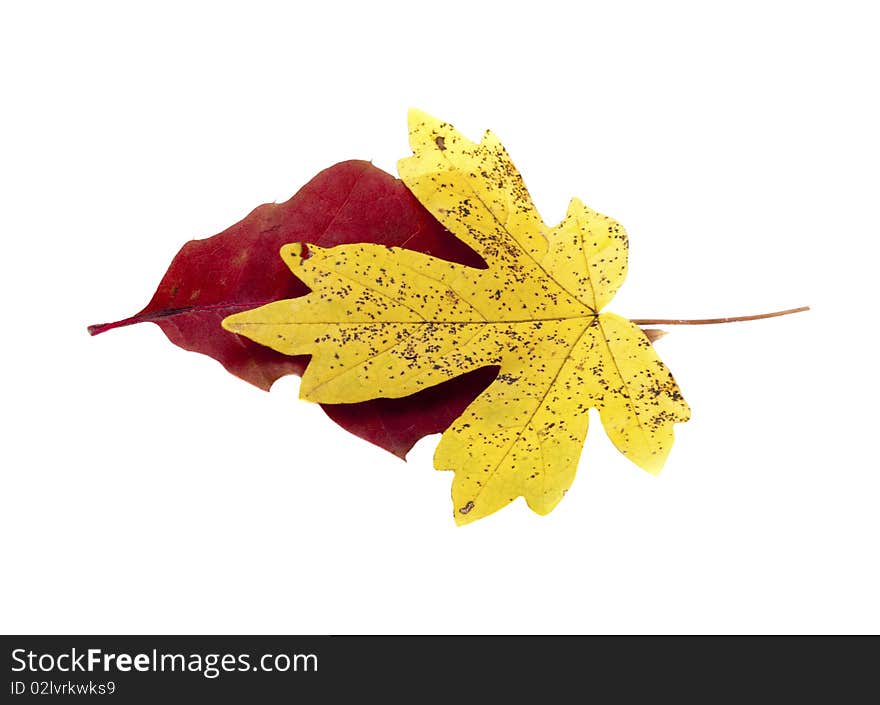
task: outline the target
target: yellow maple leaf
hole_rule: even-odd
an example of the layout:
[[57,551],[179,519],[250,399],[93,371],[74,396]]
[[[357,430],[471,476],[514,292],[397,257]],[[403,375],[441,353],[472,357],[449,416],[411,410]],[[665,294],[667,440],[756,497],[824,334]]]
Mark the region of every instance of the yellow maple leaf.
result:
[[498,377],[443,434],[435,454],[435,468],[455,471],[452,491],[456,523],[463,524],[493,513],[521,495],[538,514],[551,512],[572,483],[587,430],[589,408],[597,409],[607,434],[621,452],[646,471],[659,473],[673,443],[673,423],[687,421],[690,412],[673,378],[642,331],[628,319],[601,311],[624,281],[627,264],[627,236],[620,224],[573,199],[562,222],[550,229],[543,222],[505,149],[490,131],[476,145],[447,124],[414,109],[408,118],[413,156],[399,161],[399,175],[418,200],[447,228],[482,256],[489,268],[471,268],[403,249],[369,244],[343,245],[327,249],[295,243],[281,249],[281,256],[313,292],[300,298],[275,302],[224,319],[223,327],[288,355],[313,355],[301,383],[300,398],[321,403],[352,403],[380,397],[403,397],[480,367],[499,365]]

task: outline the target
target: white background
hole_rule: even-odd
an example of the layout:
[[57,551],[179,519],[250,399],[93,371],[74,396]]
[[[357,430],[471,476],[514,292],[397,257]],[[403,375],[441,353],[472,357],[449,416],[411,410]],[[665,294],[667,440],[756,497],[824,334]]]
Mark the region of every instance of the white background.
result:
[[[870,3],[608,3],[606,7],[545,1],[537,3],[240,3],[237,10],[215,3],[4,3],[0,13],[3,361],[0,629],[4,632],[292,633],[408,632],[880,632],[877,295],[878,177],[877,41]],[[145,324],[89,338],[85,325],[131,315],[146,303],[174,254],[187,239],[218,233],[264,201],[285,200],[320,169],[347,158],[366,158],[390,172],[407,153],[405,112],[412,105],[447,119],[475,139],[489,126],[506,142],[547,222],[558,221],[572,195],[621,221],[631,236],[630,278],[608,309],[634,318],[736,315],[811,304],[811,313],[748,324],[676,329],[657,345],[694,410],[659,478],[638,470],[612,448],[594,417],[575,485],[552,515],[539,518],[520,502],[474,525],[456,529],[451,518],[450,475],[430,469],[435,437],[423,440],[404,463],[336,428],[317,407],[296,399],[298,379],[283,379],[268,395],[229,375],[215,361],[171,346],[157,327]]]

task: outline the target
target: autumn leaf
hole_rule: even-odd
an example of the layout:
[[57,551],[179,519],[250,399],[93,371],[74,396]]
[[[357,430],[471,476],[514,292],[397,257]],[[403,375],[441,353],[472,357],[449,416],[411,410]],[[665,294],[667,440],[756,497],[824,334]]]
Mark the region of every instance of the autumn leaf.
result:
[[548,229],[538,214],[520,176],[498,139],[489,131],[478,145],[470,142],[449,125],[416,110],[410,113],[410,143],[415,155],[399,162],[400,177],[420,202],[457,237],[481,256],[489,268],[480,269],[396,247],[356,244],[324,248],[313,244],[288,243],[280,252],[293,273],[312,290],[307,296],[275,302],[225,318],[223,327],[288,355],[312,355],[301,382],[301,398],[321,403],[346,404],[381,398],[402,398],[487,366],[499,368],[494,380],[443,433],[435,455],[435,468],[455,471],[452,494],[456,521],[463,524],[488,515],[522,495],[532,509],[543,515],[553,509],[571,485],[588,427],[589,408],[596,408],[608,436],[622,453],[648,472],[659,472],[672,446],[674,423],[688,420],[689,410],[670,372],[659,359],[645,334],[633,323],[612,313],[599,313],[623,283],[627,265],[627,235],[619,224],[573,199],[561,224]]
[[[156,323],[176,346],[215,358],[231,373],[267,391],[280,376],[302,373],[309,361],[305,355],[290,357],[222,329],[223,317],[275,300],[305,295],[309,289],[293,275],[277,254],[282,245],[300,239],[329,246],[346,243],[365,242],[401,246],[475,267],[485,266],[481,259],[462,242],[454,237],[424,209],[400,181],[365,161],[347,161],[325,169],[286,202],[261,205],[240,222],[212,237],[190,241],[176,255],[148,305],[136,315],[116,322],[88,327],[92,335],[126,325],[143,322]],[[357,404],[322,405],[326,413],[341,427],[403,458],[416,441],[428,434],[442,432],[493,379],[495,370],[481,370],[408,399],[377,399]]]

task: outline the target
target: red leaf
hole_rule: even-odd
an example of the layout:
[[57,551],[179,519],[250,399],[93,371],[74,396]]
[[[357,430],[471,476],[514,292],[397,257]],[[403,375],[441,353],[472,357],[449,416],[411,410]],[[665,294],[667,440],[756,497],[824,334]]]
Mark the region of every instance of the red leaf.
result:
[[[147,321],[157,323],[172,342],[182,348],[212,356],[233,374],[267,391],[279,376],[303,373],[309,356],[289,357],[222,329],[220,322],[228,315],[273,301],[305,294],[309,289],[292,275],[279,256],[280,246],[295,242],[308,242],[328,247],[340,244],[366,242],[405,247],[466,265],[485,268],[483,260],[451,234],[425,210],[398,179],[364,161],[346,161],[322,171],[286,202],[259,206],[243,220],[213,237],[188,242],[176,255],[149,304],[135,316],[112,323],[89,326],[92,335],[121,326]],[[416,441],[427,434],[443,431],[494,378],[497,368],[484,368],[403,399],[380,399],[352,405],[322,405],[326,413],[341,427],[403,458]]]

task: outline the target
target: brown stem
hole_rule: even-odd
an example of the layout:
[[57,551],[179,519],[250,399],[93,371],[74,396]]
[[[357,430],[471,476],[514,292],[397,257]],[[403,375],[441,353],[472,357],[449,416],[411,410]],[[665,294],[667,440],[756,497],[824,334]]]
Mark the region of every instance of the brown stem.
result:
[[746,316],[705,319],[632,319],[632,322],[638,325],[698,325],[715,324],[756,320],[769,318],[807,311],[809,310],[810,306],[803,306],[801,307],[768,313]]

